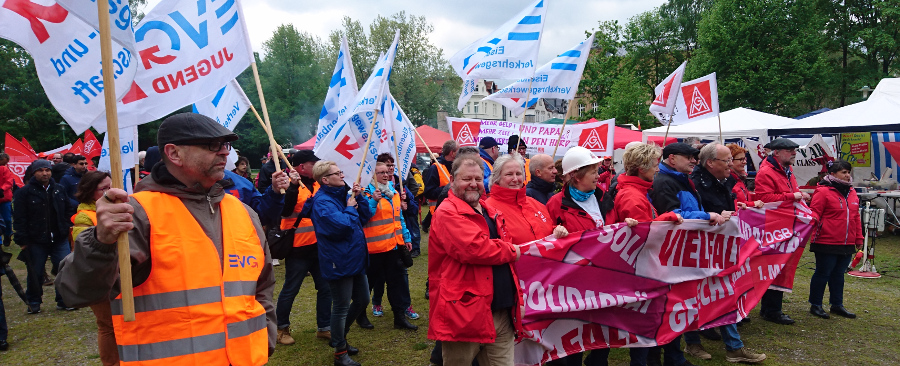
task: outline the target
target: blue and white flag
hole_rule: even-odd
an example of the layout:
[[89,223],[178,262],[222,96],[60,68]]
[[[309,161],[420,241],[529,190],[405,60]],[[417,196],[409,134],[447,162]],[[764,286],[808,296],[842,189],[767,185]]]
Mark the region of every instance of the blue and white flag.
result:
[[[251,103],[236,80],[233,80],[217,91],[201,100],[194,103],[192,107],[193,113],[201,114],[209,117],[228,129],[233,131],[236,125],[250,108]],[[226,169],[234,169],[236,163],[238,158],[238,152],[232,149],[226,162]]]
[[[0,0],[0,38],[8,39],[25,49],[32,57],[37,74],[48,98],[53,106],[76,133],[81,134],[99,117],[105,118],[105,106],[101,68],[100,33],[80,18],[70,15],[69,11],[53,0],[34,2],[30,0]],[[114,40],[112,48],[114,74],[116,78],[115,87],[118,99],[125,96],[131,84],[138,66],[136,55],[128,47]],[[94,5],[95,20],[97,12]]]
[[316,135],[315,147],[318,147],[321,141],[327,133],[331,131],[345,113],[355,98],[358,92],[358,87],[346,37],[344,35],[340,46],[336,64],[319,118]]
[[[456,72],[463,80],[494,79],[518,79],[532,76],[534,72],[544,28],[546,11],[545,0],[537,0],[495,31],[465,47],[450,58],[451,65]],[[457,107],[462,109],[471,94],[464,89]]]
[[[314,150],[316,156],[324,160],[334,161],[342,171],[346,173],[344,177],[345,182],[351,185],[356,181],[360,165],[363,172],[359,175],[360,185],[365,186],[369,184],[373,176],[376,159],[381,144],[387,139],[385,122],[380,109],[388,93],[388,83],[394,60],[399,40],[399,31],[396,32],[393,42],[384,55],[380,57],[367,81],[359,91],[352,103],[336,125],[325,136]],[[374,136],[369,142],[369,131],[372,127]],[[364,149],[369,150],[363,162]]]
[[[484,99],[497,102],[507,107],[515,116],[519,116],[529,107],[535,104],[539,98],[553,98],[571,100],[575,97],[594,38],[593,35],[587,39],[571,49],[564,52],[554,59],[537,70],[533,78],[521,79]],[[525,98],[529,99],[526,104]]]
[[[137,55],[134,39],[134,32],[130,5],[128,0],[111,0],[103,2],[107,4],[109,17],[111,39],[127,48],[132,54]],[[58,4],[80,19],[99,31],[99,24],[97,0],[57,0]]]
[[416,139],[414,127],[408,118],[392,95],[388,94],[383,107],[382,112],[386,127],[387,140],[380,146],[379,153],[388,153],[395,158],[395,172],[401,179],[406,179],[412,164],[415,162],[416,146]]
[[[244,22],[240,0],[215,1],[209,0],[162,0],[142,20],[135,28],[134,36],[140,59],[138,72],[127,94],[118,104],[119,126],[124,127],[141,124],[157,120],[218,90],[234,79],[249,66],[253,60],[252,50]],[[93,121],[92,126],[101,131],[106,131],[105,115]]]
[[[121,164],[121,168],[124,174],[124,186],[127,192],[132,193],[131,177],[129,173],[135,166],[140,163],[138,152],[138,131],[137,126],[132,126],[119,129],[119,141]],[[109,133],[106,133],[103,140],[102,145],[100,158],[97,169],[100,171],[111,172],[111,167],[109,145]]]

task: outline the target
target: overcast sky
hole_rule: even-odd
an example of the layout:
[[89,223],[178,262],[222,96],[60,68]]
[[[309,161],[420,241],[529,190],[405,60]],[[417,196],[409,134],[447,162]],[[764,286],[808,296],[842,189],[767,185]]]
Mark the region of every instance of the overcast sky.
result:
[[[343,17],[348,16],[362,23],[366,30],[377,15],[388,16],[404,10],[410,15],[424,16],[434,27],[432,43],[443,49],[445,57],[449,57],[465,46],[492,31],[530,4],[534,0],[480,0],[476,1],[418,0],[336,0],[314,1],[278,0],[243,0],[242,4],[254,51],[261,51],[261,45],[279,25],[291,23],[298,29],[318,36],[325,41],[331,31],[339,28]],[[596,27],[599,21],[618,20],[623,24],[632,16],[663,4],[665,0],[545,0],[548,7],[547,21],[540,51],[539,64],[544,64],[561,52],[575,45],[586,38],[584,32]],[[145,14],[161,0],[149,0]]]

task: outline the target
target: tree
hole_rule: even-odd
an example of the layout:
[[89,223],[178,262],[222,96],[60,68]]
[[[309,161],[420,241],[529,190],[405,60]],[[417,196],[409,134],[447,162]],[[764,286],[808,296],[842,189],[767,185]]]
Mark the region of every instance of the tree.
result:
[[[604,100],[610,93],[624,58],[620,53],[622,46],[621,36],[622,28],[617,21],[604,21],[599,23],[598,29],[585,33],[589,34],[594,33],[594,44],[588,57],[579,87],[578,94],[580,98],[579,103],[589,107],[595,104],[602,105]],[[602,118],[599,112],[587,107],[584,114],[579,115],[579,119]]]
[[652,126],[655,119],[649,112],[648,105],[647,93],[642,80],[635,76],[634,71],[626,68],[617,77],[611,87],[610,92],[603,100],[600,111],[600,115],[601,119],[615,118],[617,124],[631,124],[645,128]]

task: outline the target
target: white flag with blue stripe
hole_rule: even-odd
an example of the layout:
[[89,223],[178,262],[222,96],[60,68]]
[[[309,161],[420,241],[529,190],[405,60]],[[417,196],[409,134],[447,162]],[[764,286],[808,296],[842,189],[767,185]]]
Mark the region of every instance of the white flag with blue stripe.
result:
[[[140,162],[138,154],[138,130],[137,126],[119,128],[119,145],[121,152],[120,156],[123,174],[123,183],[126,190],[129,194],[133,193],[130,171]],[[107,172],[111,172],[111,166],[109,146],[109,134],[106,133],[102,143],[100,159],[97,170]]]
[[[339,118],[339,122],[321,140],[314,150],[316,156],[324,160],[334,161],[345,174],[344,179],[347,184],[352,185],[356,180],[359,167],[363,166],[360,178],[360,185],[365,186],[369,184],[374,173],[375,162],[380,146],[386,138],[386,130],[383,116],[379,116],[381,107],[388,93],[388,83],[394,60],[399,40],[399,31],[397,31],[393,42],[384,55],[380,57],[367,81],[359,91],[351,105],[347,105],[347,112]],[[367,146],[369,131],[374,122],[373,137]],[[363,162],[364,148],[369,151]]]
[[340,46],[336,64],[319,118],[316,135],[315,147],[319,146],[320,142],[328,132],[332,130],[354,100],[358,92],[358,87],[352,62],[349,51],[348,42],[346,36],[344,36]]
[[[402,179],[406,178],[412,165],[415,161],[416,147],[416,143],[414,127],[398,103],[389,92],[382,109],[385,122],[387,138],[380,148],[379,153],[388,153],[395,158],[395,173]],[[397,141],[395,146],[394,140]]]
[[[464,81],[471,80],[474,88],[474,81],[480,79],[518,79],[532,76],[534,72],[544,28],[546,11],[545,0],[537,0],[495,31],[465,47],[450,58],[451,65],[456,72]],[[459,110],[467,102],[472,93],[465,88],[458,103]]]
[[[536,71],[533,80],[529,78],[521,79],[484,99],[497,102],[507,107],[515,116],[519,116],[529,107],[535,104],[539,98],[554,98],[568,100],[574,99],[577,92],[579,83],[594,39],[593,35],[587,39],[571,49],[566,51]],[[529,98],[526,106],[525,98]],[[532,86],[529,93],[528,86]]]
[[[242,89],[236,80],[232,80],[227,84],[216,92],[193,104],[192,109],[193,113],[201,114],[211,118],[221,125],[233,131],[236,125],[250,108],[251,103]],[[226,162],[226,169],[234,169],[238,158],[238,153],[232,149]]]

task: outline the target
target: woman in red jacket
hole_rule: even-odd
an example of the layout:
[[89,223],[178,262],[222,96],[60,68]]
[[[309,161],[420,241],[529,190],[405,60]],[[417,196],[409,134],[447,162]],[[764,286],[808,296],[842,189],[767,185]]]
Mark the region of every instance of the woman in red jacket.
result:
[[648,193],[652,186],[653,179],[659,170],[659,161],[661,157],[661,150],[658,146],[641,143],[628,148],[625,152],[623,159],[625,174],[618,177],[618,191],[615,197],[613,209],[607,216],[608,224],[626,222],[630,218],[638,222],[659,221],[672,221],[680,224],[683,220],[681,216],[673,212],[667,212],[660,217],[648,198]]
[[562,225],[554,228],[554,224],[545,206],[533,198],[526,196],[524,165],[519,154],[503,155],[495,161],[493,171],[489,178],[491,196],[485,201],[488,205],[503,214],[513,244],[517,245],[544,238],[554,233],[557,238],[566,236],[568,233]]
[[822,305],[826,283],[830,294],[830,313],[853,319],[857,316],[843,307],[844,273],[858,247],[864,242],[860,222],[858,196],[852,186],[852,167],[847,161],[838,160],[828,163],[828,174],[820,182],[812,198],[810,208],[819,220],[819,226],[811,240],[810,251],[815,253],[816,269],[811,279],[809,299],[811,306],[810,311],[813,315],[826,319],[830,317],[824,310]]
[[748,207],[755,207],[760,208],[763,206],[763,202],[759,200],[752,200],[752,195],[750,191],[747,187],[744,181],[747,177],[747,173],[746,169],[748,156],[747,155],[748,150],[736,144],[732,143],[727,145],[731,152],[733,160],[733,165],[731,171],[731,179],[734,179],[736,182],[732,191],[735,196],[735,208],[744,205]]

